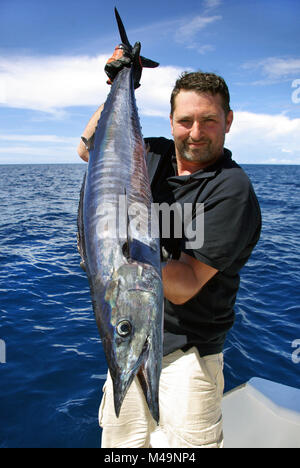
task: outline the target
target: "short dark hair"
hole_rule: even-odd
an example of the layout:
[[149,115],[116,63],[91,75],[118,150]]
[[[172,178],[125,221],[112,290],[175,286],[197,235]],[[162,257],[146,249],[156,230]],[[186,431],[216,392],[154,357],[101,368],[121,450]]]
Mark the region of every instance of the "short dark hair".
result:
[[176,82],[172,92],[170,101],[171,103],[171,114],[172,116],[175,108],[175,99],[181,90],[189,90],[194,91],[200,93],[209,93],[213,95],[220,94],[222,98],[223,107],[226,117],[230,109],[230,96],[228,88],[225,80],[221,77],[212,73],[206,73],[200,71],[196,72],[185,72],[180,75]]

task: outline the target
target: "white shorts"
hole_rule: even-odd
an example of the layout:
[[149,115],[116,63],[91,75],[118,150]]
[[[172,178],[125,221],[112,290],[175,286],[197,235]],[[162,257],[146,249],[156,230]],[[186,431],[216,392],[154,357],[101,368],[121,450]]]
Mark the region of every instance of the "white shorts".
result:
[[[211,448],[223,448],[222,414],[221,405],[224,387],[223,366],[223,353],[200,357],[197,349],[194,347],[186,352],[178,350],[164,357],[159,389],[160,428],[163,432],[168,442],[170,448],[192,448],[196,447]],[[103,389],[104,393],[99,410],[99,423],[102,428],[102,448],[150,448],[150,434],[158,427],[150,414],[143,392],[136,377],[126,395],[121,409],[119,418],[116,418],[114,408],[112,382],[109,375]]]

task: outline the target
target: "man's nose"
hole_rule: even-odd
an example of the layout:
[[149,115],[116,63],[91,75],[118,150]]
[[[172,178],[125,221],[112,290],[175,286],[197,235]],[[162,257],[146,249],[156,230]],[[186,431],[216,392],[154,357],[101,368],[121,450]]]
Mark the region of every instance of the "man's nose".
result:
[[194,122],[191,128],[190,135],[190,136],[193,141],[197,141],[200,140],[203,135],[203,130],[200,123],[198,122]]

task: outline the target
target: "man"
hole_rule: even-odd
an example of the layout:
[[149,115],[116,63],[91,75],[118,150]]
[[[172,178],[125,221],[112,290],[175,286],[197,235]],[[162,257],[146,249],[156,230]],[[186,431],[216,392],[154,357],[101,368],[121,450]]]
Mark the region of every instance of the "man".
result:
[[[170,122],[174,141],[163,138],[145,138],[148,149],[147,162],[153,198],[156,203],[178,203],[184,208],[185,204],[204,203],[204,243],[198,248],[191,248],[184,239],[179,239],[172,235],[167,239],[161,238],[162,248],[169,258],[162,271],[165,302],[164,357],[159,392],[160,416],[160,427],[167,438],[170,447],[223,447],[223,439],[221,403],[224,387],[223,370],[223,347],[227,332],[234,323],[234,306],[239,284],[239,271],[247,261],[259,238],[261,226],[261,219],[259,205],[250,181],[242,169],[232,160],[230,151],[224,148],[225,134],[229,132],[233,119],[228,88],[223,79],[213,74],[197,72],[184,74],[178,79],[172,92]],[[119,418],[114,415],[111,380],[108,376],[99,413],[100,424],[103,428],[102,447],[149,447],[151,432],[155,427],[137,379],[132,384],[125,398]],[[94,115],[85,130],[84,135],[87,139],[93,135],[102,107]],[[84,160],[88,160],[88,153],[81,142],[77,151]]]

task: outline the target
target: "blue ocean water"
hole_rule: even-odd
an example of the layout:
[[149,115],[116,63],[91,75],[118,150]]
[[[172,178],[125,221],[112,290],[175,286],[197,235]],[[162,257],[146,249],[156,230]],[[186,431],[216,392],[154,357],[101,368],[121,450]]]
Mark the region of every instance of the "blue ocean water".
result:
[[[99,447],[100,441],[97,413],[107,369],[92,311],[87,278],[80,268],[76,244],[76,223],[78,199],[85,166],[79,165],[12,165],[0,167],[0,295],[0,447]],[[236,306],[236,322],[227,339],[225,349],[225,369],[226,391],[256,376],[300,388],[300,364],[297,350],[300,346],[300,267],[299,257],[300,245],[300,166],[276,166],[248,165],[243,167],[250,176],[261,204],[263,219],[262,237],[250,260],[241,273],[241,284]]]

